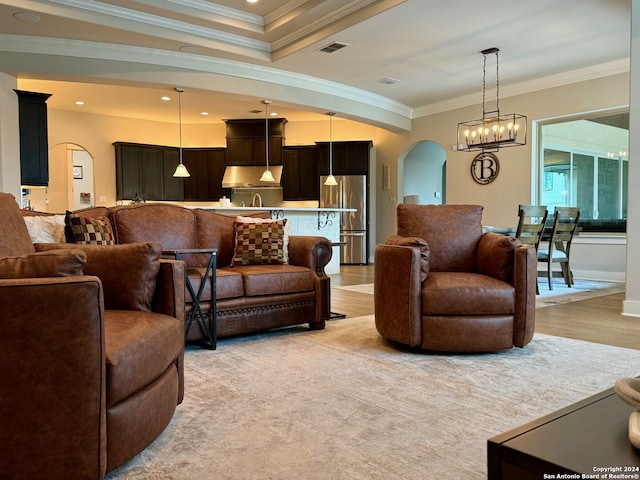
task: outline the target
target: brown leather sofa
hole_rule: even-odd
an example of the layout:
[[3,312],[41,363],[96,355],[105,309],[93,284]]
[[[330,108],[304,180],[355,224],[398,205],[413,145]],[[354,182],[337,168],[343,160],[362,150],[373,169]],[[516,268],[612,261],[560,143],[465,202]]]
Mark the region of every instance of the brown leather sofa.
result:
[[377,329],[384,338],[410,346],[427,350],[457,352],[481,352],[508,349],[514,346],[522,347],[531,341],[534,333],[537,262],[535,249],[530,245],[522,245],[519,240],[495,233],[483,233],[481,221],[483,207],[474,205],[401,205],[397,209],[397,235],[390,236],[385,243],[376,246],[374,284],[375,320]]
[[[290,236],[288,246],[288,263],[280,265],[253,265],[231,267],[235,245],[235,216],[222,215],[202,208],[191,209],[171,204],[150,203],[111,207],[96,207],[73,212],[86,217],[108,216],[113,229],[116,243],[123,244],[142,242],[159,242],[165,251],[192,249],[217,249],[216,290],[217,338],[268,330],[275,328],[306,323],[313,329],[322,329],[330,315],[330,278],[324,273],[324,268],[330,260],[332,252],[331,242],[324,237],[310,236]],[[181,255],[186,264],[189,277],[196,291],[202,282],[208,256],[198,255]],[[211,280],[207,279],[201,303],[202,310],[206,315],[211,309]],[[205,340],[205,333],[199,323],[194,322],[187,339],[190,343]],[[185,294],[185,314],[189,314],[193,307],[193,299],[188,290]],[[268,211],[258,217],[268,218]]]
[[48,245],[42,250],[33,245],[18,206],[12,194],[0,193],[0,321],[0,477],[4,479],[99,479],[143,450],[165,429],[183,398],[184,304],[184,262],[161,260],[161,245],[151,243],[108,246],[82,246]]

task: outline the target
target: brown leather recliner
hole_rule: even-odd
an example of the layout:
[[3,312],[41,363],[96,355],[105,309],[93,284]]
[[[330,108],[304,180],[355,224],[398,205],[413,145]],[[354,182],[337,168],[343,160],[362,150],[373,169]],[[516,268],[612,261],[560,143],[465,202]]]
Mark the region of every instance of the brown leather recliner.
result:
[[374,286],[375,300],[375,319],[377,330],[386,339],[427,350],[455,352],[475,352],[494,351],[524,346],[531,341],[534,333],[537,268],[536,250],[530,245],[522,245],[519,240],[495,233],[483,233],[481,221],[483,207],[474,205],[401,205],[397,209],[397,235],[390,236],[384,244],[376,245]]
[[33,245],[14,196],[0,193],[0,366],[0,477],[10,479],[54,478],[77,479],[99,479],[143,450],[166,428],[183,396],[184,302],[184,262],[161,260],[161,245],[151,243],[107,246],[50,244],[45,251]]

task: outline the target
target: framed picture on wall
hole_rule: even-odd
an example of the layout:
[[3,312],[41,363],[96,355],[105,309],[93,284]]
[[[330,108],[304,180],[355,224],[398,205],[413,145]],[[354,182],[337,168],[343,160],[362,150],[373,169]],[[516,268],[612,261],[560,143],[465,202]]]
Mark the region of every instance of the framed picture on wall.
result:
[[74,165],[72,168],[73,176],[74,179],[82,179],[83,177],[83,167]]

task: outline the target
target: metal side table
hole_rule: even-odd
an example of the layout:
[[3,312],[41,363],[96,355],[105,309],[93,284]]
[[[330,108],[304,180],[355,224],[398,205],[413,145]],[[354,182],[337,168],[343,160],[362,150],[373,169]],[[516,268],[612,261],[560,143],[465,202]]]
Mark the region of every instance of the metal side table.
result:
[[[197,293],[195,291],[188,274],[187,269],[185,269],[185,283],[187,290],[193,299],[193,307],[186,320],[185,335],[185,343],[194,320],[197,320],[206,338],[198,344],[209,349],[215,350],[217,346],[217,320],[216,297],[216,273],[217,249],[177,249],[163,251],[163,255],[171,255],[177,260],[183,260],[182,255],[186,255],[203,254],[208,255],[208,262]],[[202,309],[200,304],[205,288],[207,279],[211,274],[211,302],[209,327],[207,328],[206,322],[207,318]]]

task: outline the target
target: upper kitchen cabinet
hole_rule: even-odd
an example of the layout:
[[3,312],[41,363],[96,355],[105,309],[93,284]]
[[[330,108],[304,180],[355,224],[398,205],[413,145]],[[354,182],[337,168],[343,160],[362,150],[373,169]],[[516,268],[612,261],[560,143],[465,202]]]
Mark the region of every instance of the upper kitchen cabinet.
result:
[[319,152],[319,148],[314,145],[312,146],[285,146],[283,149],[283,172],[282,176],[283,200],[287,201],[302,200],[319,200],[319,172],[318,168]]
[[[369,174],[370,152],[372,146],[372,142],[368,140],[364,141],[350,141],[332,142],[333,156],[333,164],[332,173],[335,175],[365,175]],[[319,148],[320,175],[329,175],[329,142],[316,142]]]
[[14,90],[19,97],[19,138],[20,152],[21,184],[25,186],[48,186],[49,178],[48,153],[47,108],[46,101],[52,95],[42,93]]
[[115,142],[116,168],[116,194],[117,200],[123,200],[135,198],[136,194],[145,200],[182,200],[184,196],[183,191],[183,179],[173,177],[173,173],[179,162],[179,149],[175,147],[169,147],[119,142]]
[[[226,165],[246,166],[266,165],[265,155],[266,151],[265,144],[265,133],[266,127],[264,119],[244,119],[240,120],[225,120],[227,145],[226,154]],[[282,148],[284,144],[284,128],[287,120],[283,118],[268,119],[269,147],[269,165],[282,165]]]
[[189,201],[205,201],[209,200],[216,201],[223,196],[231,196],[231,189],[222,189],[222,180],[225,168],[225,148],[188,148],[183,150],[183,162],[190,173],[190,177],[184,179],[184,200]]

